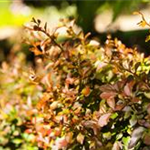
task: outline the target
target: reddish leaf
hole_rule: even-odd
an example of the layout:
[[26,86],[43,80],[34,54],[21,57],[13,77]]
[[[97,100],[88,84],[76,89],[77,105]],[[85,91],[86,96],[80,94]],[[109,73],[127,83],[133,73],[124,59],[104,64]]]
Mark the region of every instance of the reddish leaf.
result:
[[131,101],[134,103],[136,103],[140,101],[140,99],[136,97],[134,97]]
[[127,96],[132,96],[132,90],[134,83],[132,82],[128,83],[127,83],[124,88],[124,94]]
[[147,107],[147,112],[149,116],[150,114],[150,102]]
[[107,92],[114,91],[114,89],[113,85],[107,84],[100,86],[100,90],[103,92]]
[[115,99],[114,98],[110,98],[106,100],[107,104],[113,109],[115,109]]
[[86,121],[85,121],[82,123],[84,127],[85,125],[86,128],[90,128],[93,129],[94,134],[97,135],[99,130],[99,126],[98,126],[96,121],[90,120]]
[[144,142],[146,145],[150,145],[150,135],[146,134],[144,138]]
[[122,149],[122,145],[121,142],[116,141],[113,146],[112,150],[118,150]]
[[104,93],[100,94],[100,97],[103,99],[109,99],[113,98],[118,94],[114,92],[102,92]]
[[32,129],[26,129],[25,132],[29,134],[33,132]]
[[118,104],[120,105],[116,105],[115,110],[116,111],[122,110],[123,109],[125,105],[123,104]]
[[111,116],[111,113],[107,113],[103,115],[99,118],[98,123],[99,126],[102,127],[108,124],[110,116]]

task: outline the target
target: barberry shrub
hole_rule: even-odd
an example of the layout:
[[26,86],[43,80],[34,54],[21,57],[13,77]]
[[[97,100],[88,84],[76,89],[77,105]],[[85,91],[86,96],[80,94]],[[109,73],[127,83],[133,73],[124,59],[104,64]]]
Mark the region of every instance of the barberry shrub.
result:
[[[144,57],[144,53],[139,53],[136,49],[128,48],[123,44],[117,38],[113,39],[109,35],[106,41],[102,46],[98,41],[91,39],[89,33],[85,35],[81,30],[77,28],[73,21],[64,20],[54,29],[50,31],[47,26],[46,22],[43,26],[41,21],[33,18],[32,23],[24,29],[28,33],[24,35],[27,44],[31,45],[30,51],[35,54],[35,65],[32,69],[28,69],[32,66],[26,63],[26,59],[24,54],[20,52],[13,56],[9,63],[3,62],[0,71],[0,149],[33,150],[41,149],[64,150],[112,150],[146,150],[150,149],[150,67],[150,57]],[[142,15],[142,21],[138,24],[141,26],[149,25],[141,13],[135,12]]]
[[43,90],[43,94],[36,106],[37,113],[29,123],[30,125],[29,129],[36,137],[38,147],[45,149],[51,149],[55,150],[59,149],[78,150],[104,150],[108,149],[119,150],[127,150],[132,149],[136,150],[143,149],[145,150],[150,149],[150,69],[150,57],[144,57],[144,53],[139,53],[136,49],[128,48],[120,41],[117,38],[113,39],[109,35],[104,45],[102,45],[97,41],[89,39],[89,33],[85,35],[82,31],[75,29],[74,21],[68,22],[65,20],[61,22],[61,24],[50,33],[46,23],[42,25],[41,21],[33,18],[31,26],[26,27],[27,32],[30,34],[27,43],[32,45],[31,51],[35,54],[37,65],[36,72],[33,78],[33,82],[42,86]]

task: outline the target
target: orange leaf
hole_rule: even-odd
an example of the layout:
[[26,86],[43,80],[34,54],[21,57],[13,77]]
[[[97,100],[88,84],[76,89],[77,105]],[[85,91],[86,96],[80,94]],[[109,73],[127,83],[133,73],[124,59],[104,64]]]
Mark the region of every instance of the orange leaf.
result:
[[115,110],[115,111],[119,111],[123,109],[125,105],[123,104],[118,104],[120,105],[116,105]]
[[67,133],[66,137],[66,141],[69,143],[73,142],[72,141],[73,136],[73,132],[68,132],[70,133]]
[[102,127],[108,124],[110,116],[111,116],[111,113],[107,113],[103,115],[99,118],[98,123],[99,126]]
[[89,96],[90,92],[90,88],[91,87],[87,86],[82,90],[82,94],[86,97]]
[[57,149],[61,149],[67,146],[68,144],[68,143],[64,137],[60,137],[62,138],[58,138],[56,141],[56,147]]

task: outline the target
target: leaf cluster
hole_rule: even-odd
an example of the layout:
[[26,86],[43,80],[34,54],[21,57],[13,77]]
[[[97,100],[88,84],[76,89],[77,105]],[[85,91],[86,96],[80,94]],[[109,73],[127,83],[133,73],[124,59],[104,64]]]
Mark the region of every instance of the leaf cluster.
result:
[[118,38],[112,39],[109,34],[106,41],[103,45],[97,41],[89,37],[90,33],[85,34],[75,25],[75,21],[62,20],[57,28],[50,30],[46,23],[44,24],[38,19],[33,18],[31,24],[25,27],[26,35],[24,35],[26,39],[25,42],[31,46],[29,50],[35,54],[35,65],[32,70],[28,68],[32,67],[26,63],[25,54],[19,53],[14,57],[10,63],[3,62],[0,71],[0,124],[0,149],[24,149],[35,150],[40,149],[85,150],[104,150],[108,149],[119,150],[128,150],[132,149],[137,150],[146,149],[150,148],[149,139],[150,141],[150,105],[149,101],[150,97],[150,58],[134,49],[126,47]]
[[[122,149],[126,150],[130,149],[149,148],[149,144],[148,141],[150,137],[149,130],[150,125],[149,114],[149,96],[150,84],[149,80],[150,76],[150,61],[149,57],[145,58],[143,54],[140,53],[135,49],[128,48],[120,41],[117,38],[113,39],[109,35],[103,47],[98,41],[88,39],[89,33],[85,35],[82,31],[76,29],[75,26],[74,21],[69,21],[63,20],[60,26],[54,29],[52,33],[50,34],[46,23],[43,28],[40,20],[33,19],[34,24],[26,28],[32,36],[29,41],[33,46],[30,50],[37,56],[38,66],[40,69],[39,74],[43,74],[35,82],[43,86],[44,92],[36,107],[38,111],[35,121],[31,121],[32,126],[32,133],[36,133],[38,144],[38,146],[45,149],[49,148],[54,149],[91,149],[89,150],[113,149],[117,150]],[[60,30],[64,29],[65,34],[62,37]],[[40,49],[36,45],[38,42]]]

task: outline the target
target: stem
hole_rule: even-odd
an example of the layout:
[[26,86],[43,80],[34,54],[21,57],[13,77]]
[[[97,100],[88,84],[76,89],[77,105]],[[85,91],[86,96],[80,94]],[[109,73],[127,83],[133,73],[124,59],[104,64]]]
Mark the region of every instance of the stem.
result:
[[48,36],[55,45],[59,47],[62,51],[65,51],[63,47],[55,41],[55,40],[49,33],[42,29],[38,30],[40,31]]

